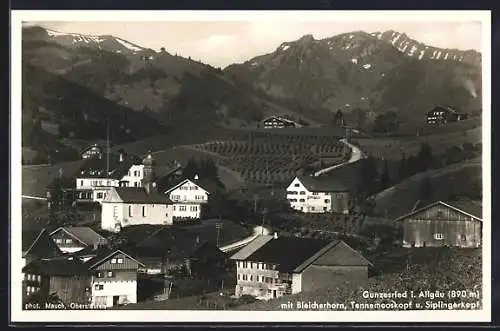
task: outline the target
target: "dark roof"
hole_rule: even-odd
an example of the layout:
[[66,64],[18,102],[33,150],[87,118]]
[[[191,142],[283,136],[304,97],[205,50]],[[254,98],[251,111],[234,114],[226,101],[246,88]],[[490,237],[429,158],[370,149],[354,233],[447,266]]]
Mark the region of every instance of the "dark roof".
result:
[[107,243],[107,239],[102,236],[89,227],[62,227],[50,233],[52,235],[56,232],[60,231],[64,231],[75,237],[83,243],[87,245],[101,244],[102,245]]
[[86,266],[82,261],[77,258],[65,257],[58,257],[56,258],[46,259],[42,259],[31,262],[22,269],[23,273],[29,273],[45,275],[50,276],[62,276],[85,275],[90,275],[90,272]]
[[298,178],[303,185],[311,192],[346,192],[350,189],[345,185],[338,179],[334,177],[326,176],[320,176],[316,177],[310,176],[299,176]]
[[148,203],[167,204],[171,202],[167,196],[158,193],[154,191],[152,191],[148,194],[144,188],[136,187],[115,187],[114,189],[122,200],[127,203],[143,203],[147,204]]
[[[124,160],[120,162],[120,154],[109,154],[109,170],[111,174],[109,178],[120,179],[125,175],[126,175],[131,166],[135,164],[135,165],[142,164],[142,160],[138,157],[133,155],[127,155]],[[76,176],[82,176],[90,178],[108,178],[106,174],[107,164],[107,154],[103,154],[101,158],[93,158],[87,159],[77,172]],[[91,173],[93,171],[96,173]],[[84,172],[82,175],[82,171]]]
[[463,211],[478,218],[482,219],[482,204],[480,201],[468,200],[461,200],[457,201],[445,201],[444,203],[454,207]]
[[[29,253],[35,255],[40,258],[46,258],[63,255],[58,247],[50,237],[49,233],[44,229],[42,229],[31,243],[27,242],[22,244],[24,255]],[[34,235],[31,233],[26,235],[26,238],[22,238],[28,240]]]
[[251,261],[259,261],[269,263],[274,263],[278,264],[277,269],[282,272],[291,272],[323,248],[332,243],[332,241],[328,240],[308,238],[286,237],[279,237],[276,239],[270,240],[264,245],[249,256],[246,260]]

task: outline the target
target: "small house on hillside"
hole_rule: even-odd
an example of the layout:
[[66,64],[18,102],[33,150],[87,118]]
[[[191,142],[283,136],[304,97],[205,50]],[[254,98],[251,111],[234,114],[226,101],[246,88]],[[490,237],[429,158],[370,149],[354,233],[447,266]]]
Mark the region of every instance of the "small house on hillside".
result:
[[60,227],[51,233],[50,235],[52,239],[63,253],[71,253],[79,251],[87,247],[90,247],[95,249],[101,246],[104,246],[108,244],[108,240],[99,234],[89,227]]
[[307,213],[324,213],[329,212],[347,214],[350,212],[350,189],[337,179],[335,178],[323,176],[318,177],[306,176],[297,176],[290,184],[287,188],[286,197],[292,208]]
[[289,237],[279,237],[275,234],[274,236],[261,236],[232,256],[231,259],[235,261],[237,269],[237,283],[235,291],[235,296],[251,295],[261,299],[270,299],[306,291],[310,291],[337,284],[343,284],[346,280],[356,283],[362,284],[368,280],[368,270],[371,263],[359,253],[341,241],[332,241],[320,239]]
[[470,116],[466,113],[459,112],[454,108],[450,106],[437,106],[429,111],[426,115],[426,120],[428,124],[444,124],[450,122],[455,122],[467,119]]
[[280,116],[273,115],[262,120],[262,126],[265,128],[276,128],[295,127],[301,127],[301,125],[293,121]]
[[437,201],[398,218],[394,221],[401,223],[400,224],[403,229],[403,247],[437,247],[446,246],[466,248],[473,248],[481,246],[482,236],[482,206],[480,202],[472,201],[451,201],[447,202]]
[[90,146],[89,146],[81,151],[80,154],[82,159],[89,159],[93,158],[100,159],[104,156],[104,150],[101,145],[100,147],[98,144],[94,144]]

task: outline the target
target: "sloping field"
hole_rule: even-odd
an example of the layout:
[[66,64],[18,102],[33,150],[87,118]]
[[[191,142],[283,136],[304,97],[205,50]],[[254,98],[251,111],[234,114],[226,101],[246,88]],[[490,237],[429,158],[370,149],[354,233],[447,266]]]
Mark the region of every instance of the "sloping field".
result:
[[421,143],[427,142],[431,146],[433,154],[440,154],[445,152],[447,148],[454,146],[461,146],[468,141],[473,144],[482,143],[482,132],[481,127],[462,132],[456,132],[423,136],[403,137],[373,138],[356,138],[355,140],[363,151],[371,154],[375,156],[387,158],[401,158],[402,152],[408,156],[418,153]]
[[467,195],[482,189],[482,167],[480,157],[440,169],[429,171],[415,175],[405,180],[399,184],[389,188],[379,193],[375,197],[375,211],[382,215],[387,211],[388,217],[396,218],[409,212],[419,198],[422,183],[425,178],[429,178],[434,192],[434,200],[447,199],[451,191],[457,195]]
[[22,166],[22,194],[25,195],[40,197],[45,197],[46,193],[46,188],[59,174],[61,170],[64,177],[72,177],[83,164],[86,160],[79,160],[70,162],[60,163],[50,166],[46,166],[42,165],[38,166]]

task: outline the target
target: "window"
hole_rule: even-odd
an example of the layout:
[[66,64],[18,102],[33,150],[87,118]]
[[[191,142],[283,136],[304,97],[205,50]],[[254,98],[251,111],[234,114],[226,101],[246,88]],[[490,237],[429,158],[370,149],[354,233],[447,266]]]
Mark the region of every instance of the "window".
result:
[[103,276],[104,275],[100,272],[97,273],[97,278],[102,278]]
[[198,207],[196,206],[191,206],[190,210],[193,211],[197,211],[198,209]]
[[253,281],[253,275],[250,275],[250,279],[248,280]]
[[314,211],[315,209],[315,207],[311,207],[311,211]]
[[179,211],[186,211],[186,206],[182,205],[180,206],[179,207]]
[[444,215],[443,211],[437,211],[436,217],[439,218],[443,218],[444,216]]
[[103,197],[103,193],[102,192],[98,192],[97,194],[97,198],[100,199],[104,198]]
[[241,275],[239,274],[237,274],[237,279],[240,280],[241,280]]
[[299,202],[305,202],[305,199],[300,199]]
[[324,201],[325,203],[329,203],[331,201],[329,199],[325,199]]
[[434,239],[437,240],[442,240],[444,239],[444,235],[441,233],[435,233],[434,235]]
[[28,281],[31,281],[31,274],[27,274],[26,276]]
[[84,182],[82,179],[80,182],[80,186],[84,186]]
[[176,206],[174,204],[173,209],[174,212],[176,210]]
[[103,285],[101,284],[96,284],[95,286],[95,290],[103,290]]
[[132,207],[130,204],[128,210],[129,208],[129,217],[132,217]]
[[300,187],[300,185],[301,184],[298,183],[294,184],[294,187]]
[[57,244],[61,244],[62,243],[62,239],[56,239],[55,242]]
[[66,239],[65,242],[67,244],[71,244],[72,243],[72,239]]
[[307,193],[304,191],[300,191],[300,195],[304,195]]
[[142,216],[145,217],[146,217],[146,206],[142,206]]
[[116,258],[112,258],[114,259],[111,259],[111,264],[116,264],[117,263],[117,259]]
[[318,195],[318,192],[313,192],[312,195]]
[[326,211],[327,209],[327,207],[323,207],[323,211]]
[[267,269],[267,264],[263,263],[263,269]]
[[114,273],[112,271],[108,271],[107,273],[107,277],[110,278],[114,276]]
[[274,263],[272,266],[271,264],[271,269],[274,270],[276,270],[276,266]]
[[123,258],[118,258],[117,261],[117,263],[123,263]]
[[465,241],[466,241],[466,235],[462,234],[461,236],[460,234],[460,240]]

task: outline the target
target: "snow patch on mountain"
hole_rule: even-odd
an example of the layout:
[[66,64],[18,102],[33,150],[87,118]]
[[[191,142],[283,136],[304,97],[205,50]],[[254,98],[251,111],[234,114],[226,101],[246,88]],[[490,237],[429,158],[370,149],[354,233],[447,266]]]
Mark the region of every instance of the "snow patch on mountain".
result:
[[366,64],[362,66],[364,67],[362,68],[366,69],[370,69],[371,68],[371,64]]
[[135,46],[131,44],[126,41],[119,38],[116,38],[117,41],[125,47],[130,50],[135,51],[141,51],[141,48]]

